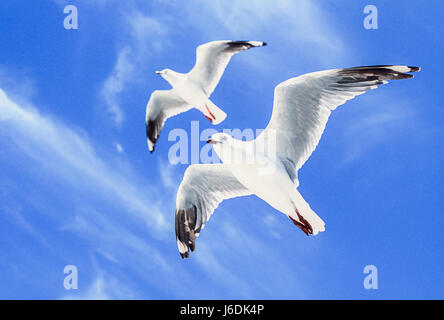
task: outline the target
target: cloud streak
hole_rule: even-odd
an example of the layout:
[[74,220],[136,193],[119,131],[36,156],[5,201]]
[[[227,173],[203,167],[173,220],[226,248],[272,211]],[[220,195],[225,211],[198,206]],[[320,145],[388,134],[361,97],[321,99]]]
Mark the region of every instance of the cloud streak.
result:
[[[341,164],[346,165],[360,159],[367,152],[377,145],[390,142],[409,132],[419,132],[418,126],[422,126],[417,116],[409,101],[405,100],[401,97],[397,97],[395,89],[391,88],[393,94],[384,93],[381,89],[373,93],[368,93],[368,95],[373,94],[373,96],[367,99],[359,98],[352,102],[358,105],[359,110],[354,110],[355,114],[345,126],[342,133],[347,151],[344,159]],[[341,108],[351,107],[349,102]]]
[[[27,155],[43,167],[57,176],[63,178],[77,188],[89,188],[104,196],[111,196],[134,216],[143,221],[149,226],[159,230],[166,228],[166,224],[163,214],[158,208],[154,208],[142,190],[143,182],[133,183],[136,179],[130,179],[118,173],[106,163],[98,154],[85,135],[77,132],[56,121],[41,115],[34,107],[29,106],[25,109],[10,100],[4,91],[0,89],[0,120],[3,124],[1,134],[9,137],[11,141]],[[132,172],[126,172],[131,178]],[[86,179],[79,179],[79,175]]]
[[[234,274],[229,265],[238,263],[238,258],[252,262],[265,250],[268,257],[273,256],[271,248],[262,237],[251,236],[252,230],[243,231],[236,217],[226,213],[224,209],[218,209],[219,216],[198,244],[198,252],[191,261],[180,261],[174,239],[173,219],[165,219],[162,202],[157,200],[146,182],[137,179],[129,166],[119,167],[109,158],[105,161],[85,135],[48,116],[44,116],[32,105],[22,106],[12,101],[4,91],[0,89],[0,139],[9,141],[29,159],[27,166],[35,168],[35,164],[45,173],[49,182],[61,184],[63,188],[64,202],[71,207],[70,211],[60,210],[54,218],[62,235],[72,234],[86,240],[90,249],[89,257],[103,257],[89,273],[96,273],[78,294],[61,294],[62,298],[106,299],[111,298],[146,298],[148,293],[140,294],[142,284],[165,292],[157,293],[156,297],[183,298],[219,298],[228,294],[240,298],[252,298],[256,293],[252,288],[260,286],[260,281],[246,269]],[[290,267],[276,256],[263,262],[264,270],[276,268],[291,273],[296,268]],[[26,206],[16,221],[34,235],[42,231],[41,227],[37,228],[27,221]],[[83,270],[87,268],[79,253],[73,253],[68,260],[80,263]],[[281,273],[268,276],[276,282],[276,290],[284,282]],[[291,294],[301,296],[302,290],[295,293],[293,285],[290,293],[282,289],[280,296],[288,298]],[[166,188],[171,189],[170,171],[163,179]],[[262,297],[273,296],[273,286],[262,292]],[[54,201],[58,194],[49,190],[48,196]],[[127,279],[130,274],[137,278],[137,282]],[[107,273],[99,272],[102,265],[106,266]],[[55,244],[42,240],[53,248]],[[197,284],[195,290],[188,289]],[[214,291],[214,284],[220,289]]]
[[[71,233],[85,239],[93,252],[115,268],[117,276],[98,272],[90,281],[88,289],[78,296],[88,298],[106,298],[140,296],[127,291],[119,291],[120,283],[127,283],[126,276],[129,272],[144,286],[164,290],[155,297],[184,298],[217,298],[230,296],[235,298],[268,297],[281,298],[302,297],[306,294],[297,281],[307,274],[303,267],[295,267],[274,250],[273,245],[281,235],[283,224],[279,218],[258,218],[267,225],[255,224],[259,231],[246,228],[249,217],[233,216],[223,207],[219,209],[198,241],[198,250],[191,261],[181,262],[176,252],[173,223],[174,201],[168,196],[168,205],[163,204],[165,190],[172,195],[179,182],[174,167],[158,165],[161,170],[157,191],[127,159],[127,153],[120,154],[123,164],[112,155],[100,151],[100,144],[92,142],[87,134],[48,115],[42,115],[34,105],[18,103],[0,89],[0,136],[12,142],[16,148],[48,174],[50,182],[61,181],[68,192],[73,209],[58,220],[58,230],[63,233]],[[307,57],[317,48],[336,53],[341,52],[342,44],[330,27],[316,22],[323,21],[323,14],[316,5],[308,1],[301,1],[299,5],[289,2],[280,1],[275,4],[263,1],[250,4],[234,0],[231,7],[224,2],[193,2],[185,4],[178,13],[153,15],[146,7],[136,11],[134,3],[121,8],[123,13],[118,21],[126,40],[117,45],[116,60],[109,75],[103,82],[99,94],[112,120],[119,127],[125,120],[124,102],[131,85],[141,83],[152,57],[173,46],[168,39],[176,39],[183,30],[196,29],[195,43],[230,37],[236,39],[273,33],[282,52],[294,52],[295,45],[306,44],[300,52]],[[280,62],[271,63],[272,59],[261,61],[253,59],[255,53],[238,56],[258,68],[265,67],[288,68]],[[262,265],[261,270],[251,270],[247,267],[233,270],[232,265],[254,265],[259,261]],[[251,206],[236,206],[236,214],[251,211]],[[269,284],[265,288],[261,281],[265,276]],[[139,287],[133,281],[129,281],[131,289]],[[294,18],[295,9],[300,14],[299,20]],[[194,45],[191,49],[189,56],[194,56]],[[173,24],[178,27],[174,29],[165,27]],[[286,246],[295,247],[292,242]]]
[[127,89],[128,85],[143,81],[142,76],[151,57],[152,51],[159,53],[168,41],[164,39],[159,39],[159,36],[163,36],[167,31],[166,27],[158,21],[152,17],[144,15],[140,12],[137,12],[125,13],[122,24],[125,28],[129,40],[123,46],[119,51],[116,62],[110,75],[105,80],[101,89],[100,96],[106,106],[106,110],[115,124],[120,127],[124,119],[124,108],[121,104],[121,95]]
[[[251,2],[236,0],[231,2],[221,1],[192,1],[182,4],[178,13],[175,5],[163,4],[163,10],[157,10],[155,16],[147,6],[142,6],[132,2],[121,8],[123,18],[118,22],[126,34],[125,40],[120,46],[115,64],[109,77],[104,81],[100,94],[114,123],[119,127],[124,119],[124,109],[121,105],[121,96],[131,83],[143,82],[143,75],[153,55],[163,51],[167,48],[174,48],[174,44],[169,40],[179,35],[178,31],[196,29],[203,39],[193,39],[196,45],[211,40],[228,38],[239,39],[243,38],[254,39],[260,36],[273,35],[274,41],[284,52],[297,52],[298,60],[315,58],[317,63],[327,65],[333,55],[345,58],[347,49],[332,25],[323,22],[328,20],[319,4],[313,1],[305,0],[296,2],[286,1],[269,2],[260,0]],[[276,62],[272,53],[263,52],[239,56],[244,63],[255,68],[279,68],[288,68]],[[171,25],[177,26],[171,29]]]
[[[134,261],[130,256],[143,257],[147,263],[156,265],[167,272],[165,260],[156,248],[156,243],[162,240],[171,229],[171,225],[166,219],[158,202],[151,198],[150,194],[154,196],[155,192],[150,190],[149,183],[137,179],[132,169],[127,166],[122,167],[110,160],[106,161],[100,156],[85,135],[70,128],[55,119],[42,115],[31,105],[23,107],[11,100],[4,91],[0,89],[0,138],[12,144],[33,162],[27,161],[27,166],[35,168],[36,163],[39,171],[45,172],[45,179],[63,187],[62,193],[68,198],[64,201],[71,202],[72,210],[55,217],[58,221],[60,231],[75,233],[95,244],[100,252],[117,256],[116,261]],[[14,215],[18,223],[34,235],[38,235],[36,229],[28,222],[25,214],[16,212]],[[141,265],[140,261],[134,264],[137,268]],[[23,191],[23,198],[27,193]]]

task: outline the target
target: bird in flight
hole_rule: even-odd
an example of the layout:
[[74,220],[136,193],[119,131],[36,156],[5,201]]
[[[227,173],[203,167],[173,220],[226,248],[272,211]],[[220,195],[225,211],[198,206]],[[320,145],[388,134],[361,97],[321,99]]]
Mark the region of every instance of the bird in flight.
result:
[[155,72],[162,76],[173,88],[169,90],[156,90],[152,93],[146,108],[146,130],[148,147],[151,153],[154,151],[156,142],[166,119],[189,110],[195,108],[202,112],[207,119],[214,125],[218,124],[226,118],[226,113],[214,104],[209,98],[217,85],[224,71],[232,56],[237,53],[255,47],[265,46],[266,42],[254,41],[238,41],[223,40],[209,42],[198,46],[196,50],[196,63],[192,70],[186,74],[167,69]]
[[[310,73],[284,81],[274,88],[274,104],[271,119],[265,130],[255,140],[249,141],[237,140],[225,133],[216,133],[206,142],[211,144],[223,163],[217,164],[195,164],[188,167],[178,190],[176,202],[175,228],[177,245],[182,258],[189,258],[189,250],[194,251],[196,238],[218,205],[226,199],[254,194],[284,214],[307,235],[315,235],[325,230],[325,223],[311,208],[298,191],[299,182],[297,173],[315,149],[320,139],[331,112],[347,101],[390,80],[406,79],[414,77],[409,72],[420,71],[418,67],[390,65],[380,65],[321,71]],[[233,155],[237,155],[239,159],[253,159],[256,161],[233,161]],[[264,170],[264,165],[274,169],[270,171]]]

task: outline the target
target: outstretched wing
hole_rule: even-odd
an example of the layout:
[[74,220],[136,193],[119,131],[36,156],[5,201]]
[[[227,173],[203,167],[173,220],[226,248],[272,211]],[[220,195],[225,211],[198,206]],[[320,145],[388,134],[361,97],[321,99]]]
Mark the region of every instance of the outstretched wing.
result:
[[178,190],[176,206],[175,226],[177,245],[182,258],[187,258],[189,255],[189,249],[194,252],[195,244],[195,240],[214,211],[223,200],[253,194],[236,179],[225,164],[196,164],[188,167]]
[[320,139],[332,110],[358,95],[362,94],[371,89],[375,89],[378,85],[388,83],[384,80],[394,80],[412,78],[413,75],[405,73],[419,71],[418,67],[386,65],[384,66],[371,66],[342,69],[330,70],[311,73],[290,79],[276,86],[272,116],[268,125],[262,134],[257,138],[256,143],[268,144],[268,140],[276,141],[276,153],[285,166],[290,176],[296,179],[297,170],[303,165],[315,149]]
[[203,88],[208,97],[211,95],[218,83],[231,57],[236,53],[255,47],[265,46],[266,42],[254,41],[236,41],[222,40],[220,41],[214,41],[198,46],[196,50],[196,61],[195,65],[188,75],[191,79],[199,84]]
[[173,89],[169,90],[157,90],[152,93],[146,109],[146,131],[148,148],[152,154],[155,148],[155,144],[157,141],[165,121],[169,118],[180,113],[185,112],[191,109],[191,107],[175,93]]

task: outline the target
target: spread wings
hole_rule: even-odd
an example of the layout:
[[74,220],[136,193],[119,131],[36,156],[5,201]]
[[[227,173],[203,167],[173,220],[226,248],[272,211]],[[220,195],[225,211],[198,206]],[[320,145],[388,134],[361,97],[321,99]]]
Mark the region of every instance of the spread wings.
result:
[[146,109],[146,128],[147,142],[150,152],[153,152],[155,148],[155,144],[157,141],[165,121],[172,116],[185,112],[191,109],[191,106],[189,106],[175,93],[174,88],[170,90],[157,90],[152,93]]
[[310,73],[290,79],[276,86],[272,116],[268,125],[262,134],[257,138],[256,143],[263,143],[267,145],[269,138],[276,142],[276,154],[283,162],[291,177],[295,177],[298,169],[304,164],[316,147],[324,130],[331,111],[358,95],[362,94],[369,90],[377,88],[378,85],[388,83],[384,80],[394,80],[412,78],[411,74],[405,73],[419,71],[418,67],[398,66],[373,66],[331,70]]
[[195,65],[188,75],[193,80],[202,86],[207,96],[211,95],[218,83],[224,71],[232,56],[237,53],[254,47],[264,46],[267,43],[258,41],[237,41],[221,40],[219,41],[214,41],[206,43],[197,47],[196,52],[196,61]]
[[175,225],[177,245],[182,258],[189,257],[189,250],[194,251],[196,238],[216,208],[223,200],[252,194],[249,190],[242,185],[231,173],[226,164],[196,164],[188,167],[179,188],[176,203],[176,210]]

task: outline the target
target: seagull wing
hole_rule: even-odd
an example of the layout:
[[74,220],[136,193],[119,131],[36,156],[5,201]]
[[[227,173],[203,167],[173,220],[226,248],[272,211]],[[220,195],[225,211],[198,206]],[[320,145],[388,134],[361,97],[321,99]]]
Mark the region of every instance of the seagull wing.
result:
[[173,89],[169,90],[157,90],[152,93],[146,109],[146,130],[148,147],[151,153],[154,151],[156,141],[157,141],[165,121],[172,116],[185,112],[191,109],[191,107],[175,93]]
[[290,79],[279,84],[275,89],[274,103],[271,120],[262,134],[257,138],[256,142],[264,143],[265,146],[269,146],[272,138],[275,146],[277,155],[283,163],[292,180],[297,180],[297,171],[306,161],[315,149],[320,139],[332,110],[358,95],[362,94],[369,90],[377,88],[378,85],[388,83],[384,80],[394,80],[412,78],[411,74],[405,73],[421,70],[416,67],[386,65],[388,66],[372,66],[330,70],[311,73]]
[[223,200],[253,194],[249,190],[234,177],[226,164],[196,164],[188,167],[178,190],[176,205],[175,227],[177,244],[182,258],[189,257],[189,249],[194,252],[195,244],[195,240],[214,211]]
[[201,86],[208,97],[211,95],[218,83],[224,71],[232,56],[237,53],[254,47],[258,47],[266,45],[266,42],[254,41],[238,41],[223,40],[219,41],[214,41],[206,43],[197,47],[196,52],[196,63],[192,70],[188,73],[188,77]]

